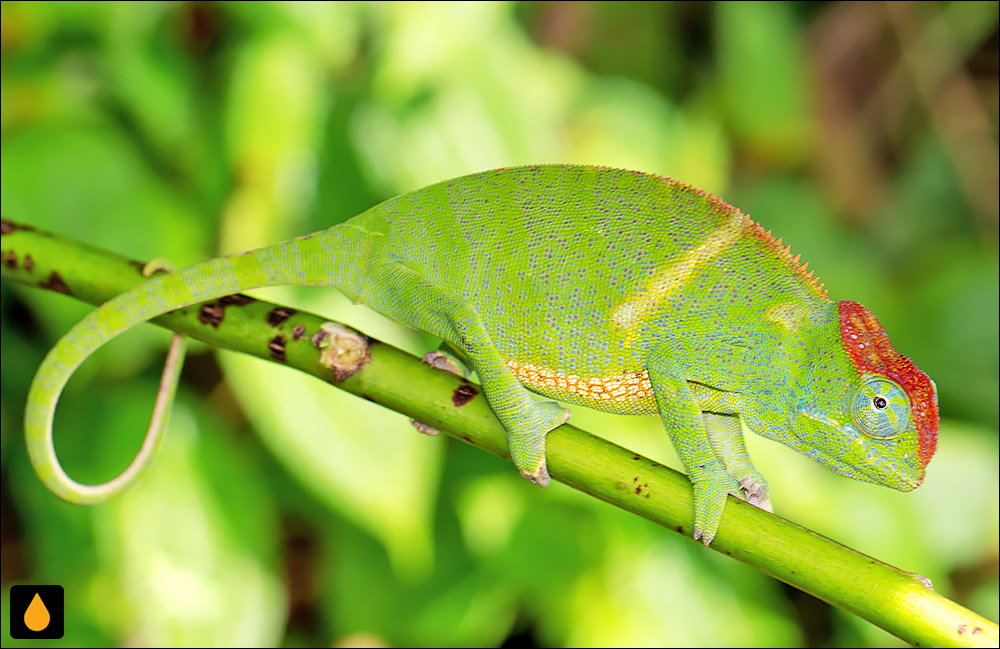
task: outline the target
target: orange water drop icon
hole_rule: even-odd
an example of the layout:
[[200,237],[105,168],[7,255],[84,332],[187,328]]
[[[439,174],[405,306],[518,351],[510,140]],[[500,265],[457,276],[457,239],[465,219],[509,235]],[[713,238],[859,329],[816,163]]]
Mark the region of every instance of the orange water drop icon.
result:
[[48,610],[45,606],[38,593],[36,593],[26,610],[24,616],[24,622],[28,629],[35,632],[39,632],[45,629],[50,623],[50,614]]

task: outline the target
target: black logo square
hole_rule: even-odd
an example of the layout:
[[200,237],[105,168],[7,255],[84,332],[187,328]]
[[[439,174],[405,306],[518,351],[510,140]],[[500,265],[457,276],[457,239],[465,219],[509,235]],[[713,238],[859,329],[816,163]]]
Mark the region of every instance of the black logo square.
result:
[[64,636],[64,591],[61,585],[15,585],[10,587],[10,637],[17,639],[58,639]]

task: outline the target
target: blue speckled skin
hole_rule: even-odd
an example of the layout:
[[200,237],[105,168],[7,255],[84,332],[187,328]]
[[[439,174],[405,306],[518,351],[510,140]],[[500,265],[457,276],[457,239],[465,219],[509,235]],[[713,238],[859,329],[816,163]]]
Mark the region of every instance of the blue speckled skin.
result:
[[[714,197],[656,176],[594,167],[526,167],[479,174],[442,183],[390,200],[346,223],[341,233],[348,248],[353,227],[370,246],[339,266],[344,274],[361,269],[346,293],[389,317],[449,339],[447,324],[426,314],[425,295],[410,291],[406,282],[378,270],[384,261],[401,265],[468,305],[481,319],[500,356],[591,377],[645,369],[655,346],[669,346],[672,369],[687,379],[725,389],[742,387],[772,359],[777,339],[790,337],[766,317],[767,308],[778,302],[798,302],[816,325],[837,321],[835,305],[772,253],[773,242],[750,233],[724,252],[693,268],[682,288],[655,306],[649,317],[624,328],[611,321],[613,311],[642,290],[661,271],[706,240],[738,212]],[[653,399],[597,404],[562,394],[570,401],[628,414],[657,412]],[[720,377],[719,366],[729,369]]]
[[[438,335],[464,353],[481,380],[487,400],[508,431],[512,459],[524,476],[546,485],[545,434],[568,418],[568,412],[553,402],[537,402],[528,391],[625,415],[659,412],[695,489],[695,536],[709,543],[718,529],[727,494],[737,494],[768,508],[768,486],[745,452],[740,421],[759,433],[790,445],[845,475],[902,489],[919,485],[927,459],[919,453],[917,428],[908,410],[911,397],[876,363],[853,358],[842,343],[846,303],[834,303],[792,254],[746,215],[705,192],[653,175],[605,168],[552,165],[495,170],[455,179],[393,198],[330,230],[241,255],[213,260],[155,279],[101,307],[70,333],[44,362],[28,402],[29,449],[41,476],[63,498],[81,500],[51,453],[51,415],[61,387],[81,360],[115,334],[166,311],[241,290],[280,284],[325,284],[401,323]],[[874,317],[858,330],[892,350]],[[877,374],[877,386],[894,404],[887,412],[869,386]]]

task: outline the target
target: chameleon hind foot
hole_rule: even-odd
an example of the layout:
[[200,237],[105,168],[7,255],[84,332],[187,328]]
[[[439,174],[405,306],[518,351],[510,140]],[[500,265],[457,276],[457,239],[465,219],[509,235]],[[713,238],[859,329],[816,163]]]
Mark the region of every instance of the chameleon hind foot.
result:
[[[438,336],[455,347],[477,374],[486,400],[506,431],[511,458],[522,475],[537,484],[545,486],[550,480],[545,461],[545,435],[568,419],[570,413],[553,402],[537,402],[509,368],[494,344],[474,304],[453,290],[439,285],[390,255],[379,259],[373,265],[404,306],[407,324]],[[419,301],[414,301],[414,296],[420,296]]]
[[571,413],[554,402],[535,402],[527,416],[516,430],[509,430],[508,441],[512,460],[522,476],[543,487],[548,485],[550,481],[545,454],[545,440],[547,433],[568,421]]

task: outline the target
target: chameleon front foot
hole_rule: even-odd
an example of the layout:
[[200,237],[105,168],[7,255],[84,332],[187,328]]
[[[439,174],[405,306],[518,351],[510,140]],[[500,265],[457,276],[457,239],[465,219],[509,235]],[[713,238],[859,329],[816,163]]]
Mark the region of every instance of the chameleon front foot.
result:
[[[767,511],[773,511],[769,499],[770,488],[766,480],[753,464],[745,446],[740,422],[737,416],[706,412],[703,416],[709,441],[717,459],[721,462],[726,472],[739,483],[739,488],[729,492],[745,501]],[[703,399],[720,399],[720,396],[701,386],[700,391]],[[718,407],[716,403],[709,402],[702,407]]]
[[708,547],[717,534],[729,493],[738,493],[741,488],[739,482],[725,472],[717,461],[705,465],[701,465],[689,475],[693,485],[694,497],[694,527],[693,536],[695,540],[700,540]]
[[763,510],[773,513],[773,508],[769,499],[769,486],[760,474],[741,477],[739,480],[740,488],[747,502]]
[[741,498],[750,504],[769,512],[774,512],[768,496],[770,488],[761,476],[747,476],[737,480],[720,469],[718,472],[711,470],[709,476],[696,479],[692,476],[695,502],[695,520],[693,536],[695,540],[701,540],[707,547],[713,541],[718,531],[729,493]]

